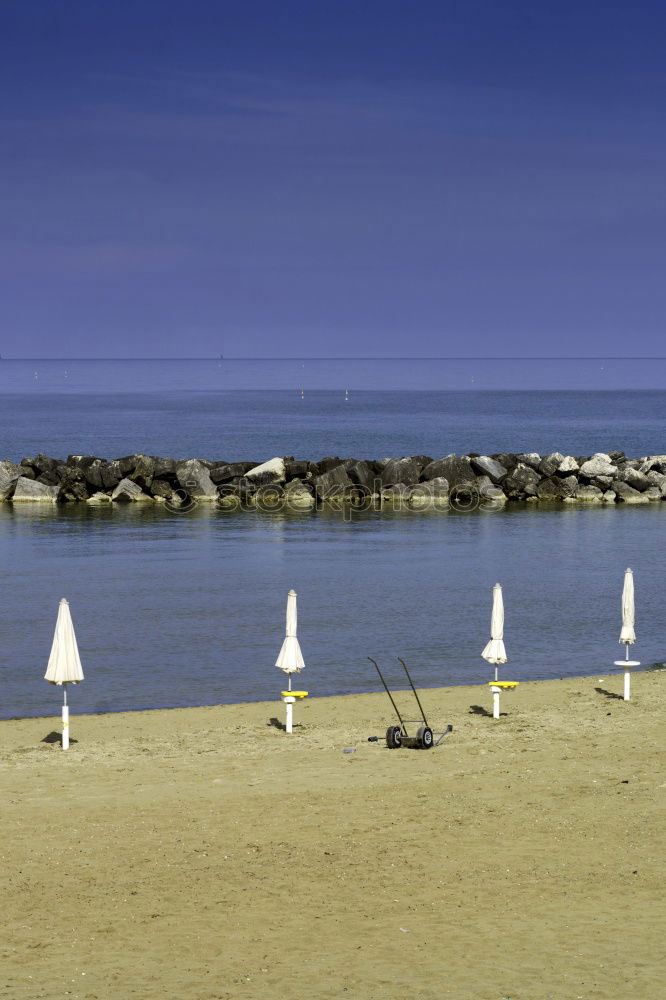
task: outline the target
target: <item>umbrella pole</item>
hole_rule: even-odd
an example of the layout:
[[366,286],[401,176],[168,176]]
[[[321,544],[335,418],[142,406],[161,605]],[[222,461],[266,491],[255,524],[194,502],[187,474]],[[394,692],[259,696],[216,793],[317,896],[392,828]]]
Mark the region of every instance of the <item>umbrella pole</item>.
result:
[[62,711],[62,749],[65,750],[69,748],[69,708],[67,704],[66,689],[66,681],[63,685],[63,689],[64,697]]
[[493,719],[500,719],[500,693],[498,688],[493,691]]
[[[630,670],[626,667],[624,674],[624,689],[623,696],[625,701],[629,701],[631,696],[630,688],[631,686],[631,679]],[[629,645],[625,643],[625,661],[629,660],[628,659],[628,653]]]

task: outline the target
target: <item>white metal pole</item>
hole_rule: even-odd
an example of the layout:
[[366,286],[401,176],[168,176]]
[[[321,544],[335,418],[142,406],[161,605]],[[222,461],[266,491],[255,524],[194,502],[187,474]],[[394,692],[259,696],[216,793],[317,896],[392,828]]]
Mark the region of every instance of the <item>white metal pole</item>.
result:
[[64,698],[62,710],[62,749],[65,750],[69,748],[69,709],[67,704],[66,691],[66,682],[63,685]]
[[631,675],[629,670],[625,670],[624,675],[624,700],[629,701],[630,699]]
[[498,688],[493,691],[493,718],[498,719],[500,718],[500,693]]
[[290,699],[286,699],[286,733],[292,733],[293,729],[293,701]]

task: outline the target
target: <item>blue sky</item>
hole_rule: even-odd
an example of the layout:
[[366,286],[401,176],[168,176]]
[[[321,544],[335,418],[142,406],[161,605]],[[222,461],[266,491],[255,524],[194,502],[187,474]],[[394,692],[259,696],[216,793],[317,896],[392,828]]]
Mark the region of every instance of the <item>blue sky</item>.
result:
[[0,17],[0,111],[3,141],[0,162],[0,352],[5,356],[334,355],[661,355],[665,306],[666,71],[663,58],[666,6],[657,3],[461,2],[190,0],[115,0],[114,4],[5,0]]

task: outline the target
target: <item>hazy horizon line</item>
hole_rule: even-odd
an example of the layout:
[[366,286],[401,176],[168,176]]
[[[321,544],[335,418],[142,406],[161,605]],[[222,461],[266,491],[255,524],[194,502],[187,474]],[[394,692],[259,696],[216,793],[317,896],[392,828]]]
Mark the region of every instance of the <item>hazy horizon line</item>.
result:
[[468,356],[400,356],[396,355],[382,356],[377,355],[367,356],[229,356],[124,356],[106,357],[84,356],[0,356],[0,361],[66,361],[70,362],[81,361],[223,361],[390,361],[431,361],[435,360],[450,361],[516,361],[521,360],[544,361],[601,361],[666,360],[666,355],[658,356],[641,355],[637,356],[600,355],[590,356],[542,355]]

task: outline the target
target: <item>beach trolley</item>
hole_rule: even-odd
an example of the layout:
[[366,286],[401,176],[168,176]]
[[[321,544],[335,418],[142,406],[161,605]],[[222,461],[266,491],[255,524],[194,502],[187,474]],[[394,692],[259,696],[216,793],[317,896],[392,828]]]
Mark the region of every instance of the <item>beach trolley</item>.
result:
[[[398,719],[400,725],[392,725],[387,728],[385,737],[387,748],[396,749],[403,747],[422,749],[429,749],[440,744],[446,735],[453,731],[453,726],[449,724],[443,732],[434,732],[428,722],[420,700],[405,662],[398,656],[398,661],[402,666],[416,701],[420,715],[420,719],[404,719],[401,714],[377,663],[372,657],[367,658],[373,663]],[[407,724],[419,726],[415,735],[410,735],[406,727]],[[371,735],[367,742],[378,742],[381,737]]]

